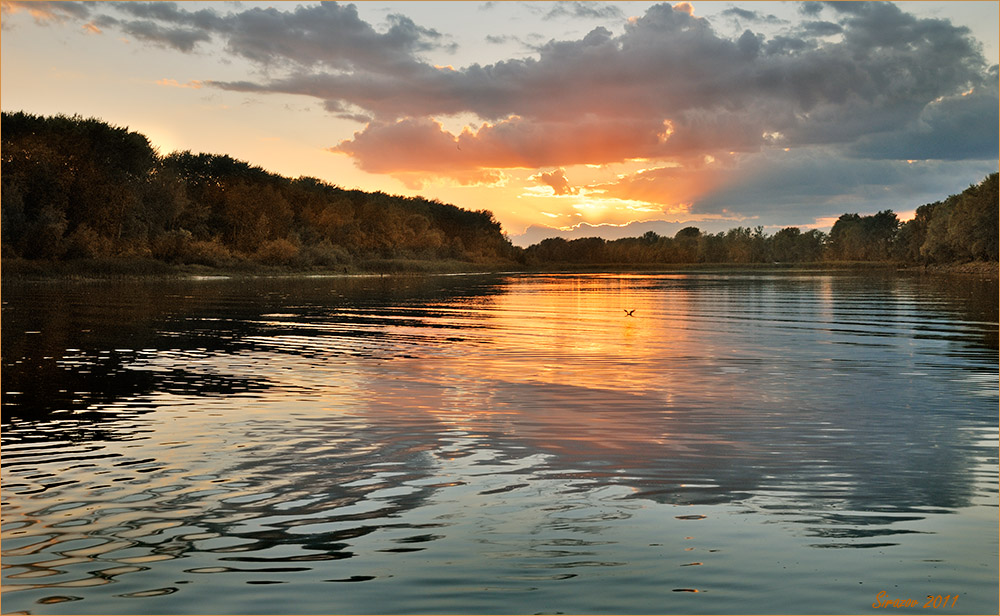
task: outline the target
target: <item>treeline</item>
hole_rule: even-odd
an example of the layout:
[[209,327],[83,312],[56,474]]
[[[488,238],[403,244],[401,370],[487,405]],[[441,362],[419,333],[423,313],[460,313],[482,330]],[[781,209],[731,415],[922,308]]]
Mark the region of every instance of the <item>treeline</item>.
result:
[[548,238],[524,250],[527,264],[566,263],[593,265],[614,263],[621,264],[739,263],[764,263],[776,261],[805,262],[822,260],[828,235],[818,230],[803,232],[797,228],[786,228],[768,237],[759,226],[755,228],[739,227],[715,234],[703,233],[696,227],[686,227],[677,232],[673,238],[650,231],[639,237],[605,240],[597,237],[568,240],[561,238]]
[[863,261],[926,264],[998,260],[998,173],[961,193],[917,209],[915,218],[902,224],[891,209],[873,215],[843,214],[828,233],[789,227],[767,236],[762,227],[740,227],[713,234],[688,226],[669,238],[651,231],[640,237],[613,240],[549,238],[524,250],[511,245],[490,211],[469,211],[433,200],[347,190],[314,178],[289,179],[227,156],[178,152],[161,157],[143,135],[93,119],[63,116],[43,117],[22,113],[2,113],[0,249],[4,258],[51,261],[91,259],[141,260],[220,267],[268,265],[295,267],[369,267],[380,260],[461,261],[480,264],[581,265],[715,263],[802,263],[826,261]]
[[2,222],[2,253],[5,258],[60,260],[116,258],[151,259],[172,263],[222,267],[243,264],[339,267],[376,259],[458,260],[479,263],[505,263],[518,257],[518,251],[510,244],[490,211],[469,211],[434,200],[346,190],[314,178],[289,179],[227,156],[181,152],[160,156],[144,135],[94,119],[61,116],[42,117],[21,112],[2,114],[2,173]]
[[801,263],[831,261],[897,262],[923,265],[998,260],[999,212],[998,174],[994,173],[956,196],[917,208],[915,219],[901,223],[894,211],[886,210],[873,215],[843,214],[834,224],[829,234],[816,230],[803,231],[796,227],[787,227],[767,236],[762,227],[739,227],[715,234],[704,233],[695,227],[683,228],[672,237],[661,236],[651,231],[640,237],[606,240],[596,237],[575,239],[549,238],[525,249],[525,262],[530,265],[558,264],[599,265],[603,264],[760,263]]

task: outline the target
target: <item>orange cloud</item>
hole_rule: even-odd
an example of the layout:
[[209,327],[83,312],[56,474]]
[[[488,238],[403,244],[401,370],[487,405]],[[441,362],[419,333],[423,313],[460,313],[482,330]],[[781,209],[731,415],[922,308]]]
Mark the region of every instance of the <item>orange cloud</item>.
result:
[[673,10],[682,13],[684,13],[692,17],[694,13],[694,7],[690,3],[686,2],[681,2],[673,6]]
[[391,175],[402,183],[409,189],[420,189],[425,187],[431,179],[439,181],[444,179],[460,186],[496,187],[505,185],[508,179],[501,169],[481,169],[479,170],[455,171],[440,175],[431,175],[421,172],[396,172]]
[[698,167],[682,166],[662,167],[645,170],[622,176],[617,181],[593,185],[588,188],[610,197],[660,205],[667,208],[686,210],[701,197],[714,190],[724,183],[729,172],[721,165],[712,163]]
[[0,13],[10,15],[25,11],[39,24],[46,24],[50,22],[62,23],[69,19],[86,19],[89,15],[93,6],[89,3],[64,2],[41,0],[22,1],[18,0],[3,0],[0,4]]
[[90,22],[83,25],[82,28],[88,32],[94,34],[102,34],[102,30],[92,23]]
[[163,79],[154,82],[158,85],[177,88],[200,89],[203,87],[203,82],[198,80],[193,80],[183,84],[173,79],[168,79]]
[[569,185],[564,169],[560,168],[547,173],[541,173],[534,175],[528,178],[550,187],[555,195],[565,195],[574,194],[578,191]]
[[448,131],[436,119],[410,118],[393,123],[373,123],[329,150],[351,156],[362,170],[373,173],[420,175],[444,175],[453,177],[489,169],[521,168],[529,169],[578,164],[599,164],[622,161],[641,156],[656,157],[662,145],[658,136],[663,130],[663,123],[628,120],[593,119],[582,122],[536,122],[513,116],[495,124],[484,123],[477,129],[467,127],[457,135]]
[[0,12],[7,14],[15,14],[26,10],[37,22],[56,21],[62,21],[63,17],[57,14],[46,4],[40,4],[33,6],[31,2],[8,1],[6,0],[0,4]]

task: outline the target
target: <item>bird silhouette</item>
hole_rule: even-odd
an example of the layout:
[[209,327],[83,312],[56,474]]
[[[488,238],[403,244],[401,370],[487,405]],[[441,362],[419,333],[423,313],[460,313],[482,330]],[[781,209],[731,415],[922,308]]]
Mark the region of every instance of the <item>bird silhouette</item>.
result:
[[634,316],[633,314],[635,311],[635,309],[630,310],[624,309],[623,309],[626,314],[626,316]]

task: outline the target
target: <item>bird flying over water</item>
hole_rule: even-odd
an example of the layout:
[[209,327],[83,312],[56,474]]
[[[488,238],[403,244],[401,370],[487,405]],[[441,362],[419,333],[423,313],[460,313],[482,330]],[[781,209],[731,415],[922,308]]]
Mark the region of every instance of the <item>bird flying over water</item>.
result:
[[635,310],[635,309],[630,310],[626,309],[623,309],[626,314],[626,316],[634,316],[633,314]]

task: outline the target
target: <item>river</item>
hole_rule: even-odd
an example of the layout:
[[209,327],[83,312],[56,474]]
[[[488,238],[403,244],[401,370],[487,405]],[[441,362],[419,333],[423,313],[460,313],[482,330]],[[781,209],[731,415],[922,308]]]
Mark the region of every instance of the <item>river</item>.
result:
[[[463,613],[995,613],[998,602],[998,295],[996,281],[886,273],[748,271],[695,271],[657,274],[510,274],[380,277],[211,278],[137,282],[5,282],[3,286],[2,611],[38,614]],[[919,602],[906,610],[885,602]]]

